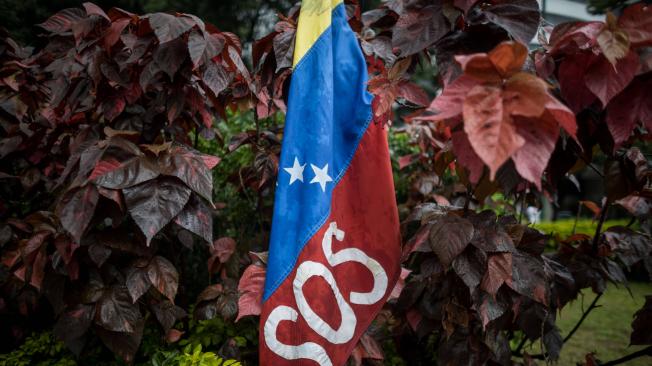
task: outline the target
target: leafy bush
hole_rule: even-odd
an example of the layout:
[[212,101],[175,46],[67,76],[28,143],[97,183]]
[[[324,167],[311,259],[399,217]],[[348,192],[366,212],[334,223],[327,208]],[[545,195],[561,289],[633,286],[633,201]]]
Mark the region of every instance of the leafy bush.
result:
[[8,354],[0,354],[0,366],[25,366],[29,365],[42,366],[76,366],[77,363],[73,355],[66,349],[64,344],[55,338],[51,331],[38,334],[34,334],[26,338],[24,343],[17,349]]
[[[232,34],[221,32],[192,15],[155,13],[141,17],[116,8],[107,13],[87,2],[83,9],[71,8],[56,14],[42,24],[50,43],[33,56],[5,37],[3,71],[14,81],[1,84],[4,138],[2,156],[3,179],[11,180],[3,194],[8,204],[3,207],[3,264],[10,273],[3,297],[28,318],[45,294],[58,318],[53,332],[77,354],[82,353],[90,329],[106,346],[129,363],[136,353],[148,318],[157,320],[164,334],[187,313],[175,301],[193,302],[189,297],[178,297],[181,262],[176,253],[198,241],[221,253],[213,258],[216,270],[227,261],[234,248],[232,244],[216,249],[213,244],[213,179],[210,171],[220,158],[200,153],[193,148],[192,134],[213,138],[213,118],[247,97],[249,75],[243,64],[239,41]],[[226,318],[235,316],[237,298],[232,290],[209,298],[207,303],[220,297],[221,314]],[[34,191],[48,199],[30,201]]]
[[186,366],[238,366],[242,365],[238,361],[232,360],[224,360],[212,352],[202,352],[201,344],[194,347],[194,348],[189,345],[181,353],[173,352],[163,352],[155,355],[151,362],[152,366],[167,366],[171,365]]

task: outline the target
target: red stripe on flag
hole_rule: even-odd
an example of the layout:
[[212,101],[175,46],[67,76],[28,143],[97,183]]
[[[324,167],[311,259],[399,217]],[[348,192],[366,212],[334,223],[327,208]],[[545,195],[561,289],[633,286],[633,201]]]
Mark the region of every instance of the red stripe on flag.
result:
[[[323,365],[328,365],[327,360],[319,354],[322,347],[332,365],[337,366],[344,364],[358,340],[385,303],[393,288],[400,272],[400,233],[391,168],[385,131],[380,124],[371,123],[360,143],[347,172],[334,190],[330,215],[322,227],[305,246],[294,269],[264,304],[261,316],[260,349],[260,365],[320,365],[317,361],[306,358],[321,359]],[[353,338],[342,344],[334,344],[318,334],[310,326],[299,311],[296,321],[284,320],[279,323],[274,335],[280,344],[297,346],[311,341],[318,347],[306,347],[306,356],[297,349],[288,350],[296,360],[289,360],[272,351],[266,341],[264,329],[271,312],[286,306],[296,312],[298,307],[293,286],[298,267],[307,261],[316,262],[324,266],[310,265],[311,271],[325,267],[333,276],[335,285],[353,312],[356,324]],[[365,293],[371,291],[375,281],[369,269],[360,263],[350,261],[334,266],[330,266],[322,247],[322,242],[331,222],[337,222],[337,228],[345,233],[342,241],[332,237],[332,252],[336,254],[340,251],[349,248],[357,248],[381,265],[388,279],[384,294],[381,299],[370,305],[358,304],[350,300],[351,292]],[[342,322],[342,315],[332,289],[323,277],[312,276],[303,284],[303,294],[310,308],[333,329],[337,330]]]

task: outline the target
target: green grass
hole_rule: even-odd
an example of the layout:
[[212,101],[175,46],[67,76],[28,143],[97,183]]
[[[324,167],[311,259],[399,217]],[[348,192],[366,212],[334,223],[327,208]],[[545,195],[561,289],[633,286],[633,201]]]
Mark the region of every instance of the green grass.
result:
[[[573,227],[576,219],[560,219],[562,220],[542,222],[532,226],[548,234],[554,235],[557,234],[563,239],[569,236],[573,233]],[[577,225],[575,229],[575,233],[582,233],[593,236],[597,227],[597,221],[584,218],[577,221]],[[624,226],[628,224],[629,220],[625,219],[621,219],[617,220],[606,220],[603,226],[603,231],[610,227],[619,225]]]
[[[569,341],[564,345],[558,365],[573,365],[584,360],[585,353],[595,352],[597,358],[604,362],[619,358],[630,353],[640,350],[644,346],[628,346],[632,320],[635,312],[643,306],[645,295],[652,295],[652,283],[629,283],[633,298],[623,286],[610,285],[598,303],[601,307],[592,310],[579,329]],[[587,308],[596,296],[589,290],[584,290],[584,297],[580,296],[577,300],[567,305],[558,316],[558,324],[563,338],[572,329],[582,315],[583,308]],[[642,357],[625,364],[629,366],[647,366],[652,365],[652,357]],[[531,354],[539,353],[539,341],[530,346],[526,346],[523,350]]]

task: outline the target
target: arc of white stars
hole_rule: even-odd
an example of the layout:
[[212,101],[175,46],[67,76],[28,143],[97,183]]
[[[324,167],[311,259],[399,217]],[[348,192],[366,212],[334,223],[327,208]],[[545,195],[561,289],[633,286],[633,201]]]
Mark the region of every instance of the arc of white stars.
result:
[[333,182],[332,178],[328,175],[328,164],[327,164],[322,168],[317,167],[313,164],[311,164],[311,168],[312,168],[315,175],[315,176],[310,182],[311,184],[315,183],[319,183],[323,192],[325,192],[326,183],[329,182]]
[[293,184],[296,180],[303,182],[303,172],[306,165],[306,164],[301,165],[299,162],[297,157],[295,155],[294,163],[292,167],[288,167],[284,168],[285,171],[290,174],[290,180],[289,185]]

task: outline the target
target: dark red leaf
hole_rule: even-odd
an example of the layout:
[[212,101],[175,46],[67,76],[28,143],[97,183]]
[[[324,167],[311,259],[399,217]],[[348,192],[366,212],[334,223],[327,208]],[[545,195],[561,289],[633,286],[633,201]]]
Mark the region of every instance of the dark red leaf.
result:
[[639,66],[638,55],[633,49],[628,55],[618,61],[614,67],[605,57],[599,57],[595,58],[586,71],[584,75],[584,80],[588,89],[601,100],[603,107],[606,107],[610,100],[626,88],[627,85],[632,81]]
[[156,178],[159,174],[159,170],[155,162],[150,158],[146,156],[138,156],[122,162],[120,168],[116,169],[111,169],[106,173],[95,178],[95,183],[99,186],[111,189],[124,189],[150,180]]
[[105,329],[116,332],[126,332],[131,333],[136,331],[137,323],[141,320],[141,315],[137,306],[132,303],[126,287],[117,286],[106,289],[97,304],[97,309],[95,317],[97,323]]
[[508,79],[520,72],[528,55],[528,50],[526,46],[518,42],[507,41],[499,44],[488,53],[477,53],[469,55],[460,55],[455,57],[456,61],[460,64],[465,74],[474,78],[480,81],[495,82],[501,82],[505,79]]
[[484,270],[487,260],[487,256],[483,251],[477,250],[469,250],[455,258],[452,265],[455,272],[468,287],[471,293],[474,292],[475,288],[480,284],[484,274]]
[[162,174],[177,177],[195,192],[200,195],[209,202],[212,202],[213,181],[213,177],[209,169],[206,165],[203,155],[186,149],[181,147],[175,147],[167,154],[163,156],[159,163],[161,166]]
[[178,17],[170,14],[162,13],[153,13],[148,16],[150,26],[154,31],[160,43],[163,44],[169,41],[176,40],[184,33],[191,29],[194,25],[192,20],[182,16]]
[[584,81],[576,77],[578,75],[584,75],[595,56],[590,53],[578,53],[574,55],[568,55],[561,63],[558,70],[558,78],[560,85],[563,98],[572,110],[577,114],[595,101],[596,97],[586,85]]
[[585,200],[579,201],[579,203],[590,210],[596,218],[600,215],[601,209],[597,204],[591,201]]
[[212,243],[213,239],[213,221],[211,211],[201,198],[193,195],[182,211],[177,216],[175,219],[175,223],[202,238],[208,243]]
[[95,166],[93,170],[88,178],[90,180],[94,180],[103,175],[110,172],[122,167],[122,164],[118,161],[112,158],[105,160],[100,160]]
[[66,231],[70,233],[77,243],[81,243],[81,238],[92,218],[96,208],[99,196],[97,188],[93,184],[89,184],[81,188],[71,190],[66,193],[57,207],[57,212],[62,225]]
[[473,237],[474,229],[472,223],[465,219],[458,216],[451,215],[447,215],[439,218],[433,223],[430,231],[429,238],[430,246],[439,259],[444,268],[448,268],[453,261],[459,254],[463,252]]
[[177,330],[178,329],[170,329],[167,333],[165,338],[166,342],[171,343],[175,343],[180,340],[180,339],[185,332]]
[[489,255],[487,265],[487,270],[480,285],[483,290],[494,297],[503,283],[509,283],[512,279],[512,253],[498,253]]
[[167,300],[163,300],[159,302],[152,305],[152,308],[157,319],[166,333],[172,328],[177,321],[185,317],[187,314],[183,309],[175,305],[171,302]]
[[265,279],[265,275],[266,271],[264,267],[252,264],[247,267],[239,281],[238,288],[239,295],[238,304],[238,314],[236,321],[245,316],[254,315],[260,315],[262,306],[262,297]]
[[154,236],[176,216],[179,214],[189,199],[191,194],[190,190],[179,182],[173,179],[161,179],[157,180],[152,180],[123,190],[126,204],[129,212],[136,223],[145,235],[148,244]]
[[224,291],[224,287],[220,284],[213,284],[215,285],[210,285],[205,288],[198,296],[197,298],[197,302],[208,301],[213,300],[220,296]]
[[56,336],[67,344],[83,336],[87,332],[93,320],[95,313],[95,307],[91,305],[78,304],[72,308],[67,310],[60,316],[55,325],[53,331]]
[[274,53],[276,60],[276,72],[282,69],[291,67],[293,63],[294,48],[295,28],[287,27],[284,31],[274,37],[273,42],[273,47]]
[[606,122],[614,141],[614,150],[619,148],[622,144],[628,140],[635,128],[639,123],[648,129],[652,128],[652,101],[648,95],[649,91],[652,86],[648,80],[637,78],[621,93],[611,100],[607,108],[607,115]]
[[120,37],[123,31],[130,23],[131,19],[129,18],[123,18],[117,20],[113,22],[106,33],[104,37],[104,47],[108,50],[120,40]]
[[87,283],[85,285],[82,290],[81,298],[82,302],[87,303],[95,303],[101,298],[105,291],[105,286],[103,281],[100,275],[97,270],[91,267],[91,270],[89,271]]
[[96,243],[90,245],[88,249],[88,253],[90,257],[97,266],[101,267],[111,254],[112,253],[111,249],[103,245]]
[[497,319],[504,314],[507,309],[506,308],[505,304],[498,301],[493,297],[489,295],[483,294],[483,299],[481,303],[479,311],[482,321],[483,329],[492,321]]
[[614,202],[627,210],[630,214],[641,219],[647,217],[652,214],[652,202],[649,198],[635,195],[630,195]]
[[22,136],[14,136],[0,139],[0,158],[4,158],[11,153],[17,150],[23,140]]
[[428,96],[424,90],[420,87],[414,83],[407,81],[402,81],[398,83],[398,96],[403,98],[408,101],[418,106],[425,106],[429,105],[429,100]]
[[519,149],[525,144],[525,139],[516,133],[515,125],[510,115],[503,110],[503,102],[501,89],[484,85],[480,85],[473,88],[466,97],[463,108],[464,122],[464,129],[471,145],[480,158],[490,168],[490,176],[493,180],[498,169]]
[[200,154],[200,155],[206,166],[209,170],[213,169],[220,161],[221,160],[219,157],[210,155]]
[[161,70],[165,72],[169,76],[170,80],[174,80],[174,76],[181,66],[187,57],[186,44],[182,39],[176,39],[175,40],[162,44],[157,48],[152,57]]
[[134,266],[129,268],[126,277],[126,286],[131,298],[133,303],[134,303],[143,295],[148,291],[151,286],[151,282],[150,281],[146,270]]
[[51,231],[42,230],[37,232],[28,239],[25,244],[20,247],[20,254],[23,258],[23,261],[31,264],[35,258],[38,250],[40,250],[43,245],[48,243],[44,241],[53,234]]
[[154,287],[171,301],[173,302],[176,295],[179,280],[179,276],[174,265],[164,258],[160,256],[157,256],[152,259],[147,267],[147,276]]
[[648,4],[641,2],[632,5],[625,8],[618,20],[618,24],[628,35],[629,39],[633,46],[648,46],[652,45],[652,7]]
[[462,131],[459,131],[452,134],[453,149],[457,158],[457,161],[463,166],[469,170],[469,180],[473,183],[478,183],[483,174],[484,165],[482,161],[478,156],[471,145],[466,134]]
[[204,67],[202,75],[202,80],[208,89],[216,96],[217,96],[228,86],[232,79],[228,72],[219,64],[208,62]]
[[206,48],[207,42],[203,34],[204,33],[194,32],[194,31],[189,34],[187,46],[190,57],[194,67],[198,66]]
[[219,258],[220,263],[225,263],[229,260],[231,256],[235,251],[236,247],[236,243],[234,239],[227,237],[223,237],[214,241],[210,248],[211,254]]
[[98,190],[99,194],[104,197],[116,203],[116,204],[119,208],[121,212],[125,209],[124,205],[124,201],[120,190],[114,190],[101,187],[99,187]]
[[404,288],[406,279],[410,274],[412,271],[408,269],[402,267],[401,272],[397,281],[388,298],[388,301],[393,300],[397,300],[400,296],[400,295]]
[[68,235],[59,235],[55,240],[55,244],[56,248],[65,264],[69,264],[75,251],[79,248],[79,244],[69,239]]
[[541,191],[541,181],[543,173],[554,150],[559,134],[559,126],[550,114],[546,112],[543,118],[537,120],[527,119],[516,119],[516,132],[527,141],[523,146],[514,153],[512,159],[518,172],[522,177],[536,185]]
[[478,84],[478,81],[468,76],[462,75],[454,81],[444,88],[443,92],[436,98],[432,102],[428,108],[429,111],[437,113],[437,114],[433,116],[423,117],[423,119],[434,120],[441,120],[458,117],[462,114],[463,104],[469,91]]
[[540,20],[539,3],[535,0],[502,0],[496,2],[492,5],[483,9],[483,15],[490,21],[502,27],[516,39],[521,42],[527,44],[531,42],[535,35],[539,26]]
[[392,38],[392,45],[400,51],[400,56],[405,57],[422,51],[440,39],[448,32],[450,28],[446,19],[443,13],[441,3],[437,2],[433,5],[410,8],[399,14],[400,16],[393,29]]
[[156,75],[162,71],[159,65],[153,60],[144,67],[139,77],[138,81],[141,88],[142,92],[146,92],[151,82],[156,76]]
[[543,263],[540,257],[533,256],[517,251],[512,253],[511,260],[512,264],[511,273],[511,277],[504,280],[510,288],[524,296],[526,296],[544,305],[548,305],[547,293],[548,293],[546,281],[545,282],[546,275]]
[[86,14],[82,9],[78,8],[69,8],[60,11],[46,20],[44,23],[38,24],[38,26],[50,32],[55,33],[62,33],[71,30],[72,26],[76,23],[80,21],[85,18]]
[[403,260],[407,260],[408,257],[414,252],[429,252],[433,250],[430,248],[428,240],[432,223],[427,223],[429,224],[422,225],[414,235],[414,236],[407,241],[404,246],[402,256]]
[[98,6],[94,4],[89,2],[85,2],[86,3],[83,3],[84,10],[85,9],[87,14],[90,15],[95,15],[100,16],[107,20],[108,21],[110,21],[110,19],[106,13]]
[[38,250],[38,252],[31,267],[31,273],[29,283],[37,289],[41,290],[42,285],[45,274],[45,267],[49,262],[47,255],[44,249]]
[[145,319],[140,319],[135,325],[134,331],[126,333],[122,332],[113,332],[100,327],[95,327],[95,331],[107,348],[118,356],[128,364],[132,363],[135,355],[138,350],[143,335],[143,331],[145,323]]
[[466,13],[469,11],[478,0],[454,0],[453,2],[455,6],[456,7]]
[[369,81],[369,89],[375,96],[372,102],[372,109],[374,112],[374,116],[379,117],[391,112],[392,106],[399,92],[397,85],[384,76],[378,76]]

